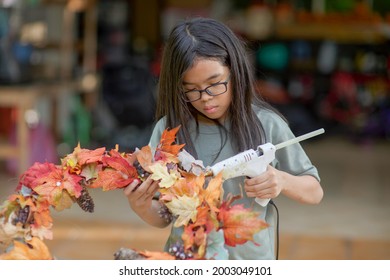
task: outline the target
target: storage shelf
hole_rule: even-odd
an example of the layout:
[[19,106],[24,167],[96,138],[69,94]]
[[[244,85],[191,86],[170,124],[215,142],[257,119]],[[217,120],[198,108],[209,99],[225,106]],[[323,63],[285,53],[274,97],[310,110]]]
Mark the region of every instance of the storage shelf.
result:
[[372,43],[370,44],[382,43],[390,38],[389,32],[390,26],[387,24],[370,24],[358,23],[354,24],[336,23],[331,23],[327,24],[323,23],[311,23],[296,23],[289,25],[280,25],[276,27],[275,36],[280,39],[295,39],[318,40],[332,40],[343,43]]

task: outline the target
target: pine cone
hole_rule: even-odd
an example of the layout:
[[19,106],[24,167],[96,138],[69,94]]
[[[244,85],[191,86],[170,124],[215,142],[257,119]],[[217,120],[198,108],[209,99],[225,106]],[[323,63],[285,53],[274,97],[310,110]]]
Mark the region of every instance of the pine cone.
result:
[[94,204],[93,200],[88,191],[86,187],[83,184],[83,190],[82,188],[81,194],[76,200],[77,203],[83,211],[91,213],[94,212]]

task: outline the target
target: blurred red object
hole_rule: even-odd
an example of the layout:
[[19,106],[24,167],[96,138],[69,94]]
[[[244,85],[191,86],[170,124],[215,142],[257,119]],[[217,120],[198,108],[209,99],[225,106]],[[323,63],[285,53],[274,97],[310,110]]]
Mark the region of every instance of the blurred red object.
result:
[[289,98],[288,94],[282,84],[281,85],[278,81],[272,80],[258,80],[257,83],[257,89],[260,95],[266,100],[271,103],[276,104],[286,104],[290,102],[290,98]]

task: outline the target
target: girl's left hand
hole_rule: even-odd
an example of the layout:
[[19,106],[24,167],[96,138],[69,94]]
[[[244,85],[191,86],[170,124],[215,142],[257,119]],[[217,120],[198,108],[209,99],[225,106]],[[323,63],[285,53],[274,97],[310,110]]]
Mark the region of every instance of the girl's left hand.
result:
[[246,193],[248,197],[255,197],[263,199],[271,199],[277,197],[281,192],[283,188],[282,185],[283,180],[280,171],[269,165],[266,171],[260,175],[256,177],[245,179],[245,183],[244,188]]

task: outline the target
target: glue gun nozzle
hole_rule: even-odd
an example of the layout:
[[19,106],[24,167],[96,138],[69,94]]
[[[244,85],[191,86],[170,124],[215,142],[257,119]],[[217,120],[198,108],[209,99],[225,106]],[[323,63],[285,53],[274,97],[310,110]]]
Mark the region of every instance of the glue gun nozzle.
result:
[[209,169],[205,170],[205,174],[204,172],[205,177],[213,176],[213,173],[211,169]]

